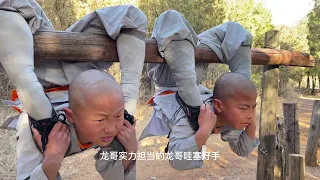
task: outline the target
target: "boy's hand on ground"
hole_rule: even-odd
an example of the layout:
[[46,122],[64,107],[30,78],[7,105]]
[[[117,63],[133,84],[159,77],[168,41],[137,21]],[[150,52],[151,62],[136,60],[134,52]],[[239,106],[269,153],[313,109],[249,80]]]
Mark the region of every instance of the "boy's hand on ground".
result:
[[[58,162],[63,160],[63,159],[68,148],[70,144],[71,134],[71,132],[68,126],[60,122],[57,122],[52,129],[48,137],[48,144],[46,145],[46,149],[43,153],[45,158],[49,158]],[[42,148],[41,136],[38,131],[34,128],[32,128],[32,129],[34,136],[35,141],[36,141],[40,148]]]
[[130,153],[131,152],[136,153],[138,148],[138,145],[136,137],[135,124],[133,126],[129,121],[125,120],[124,119],[124,124],[120,132],[118,133],[117,137],[119,141],[124,147],[126,151],[126,152]]

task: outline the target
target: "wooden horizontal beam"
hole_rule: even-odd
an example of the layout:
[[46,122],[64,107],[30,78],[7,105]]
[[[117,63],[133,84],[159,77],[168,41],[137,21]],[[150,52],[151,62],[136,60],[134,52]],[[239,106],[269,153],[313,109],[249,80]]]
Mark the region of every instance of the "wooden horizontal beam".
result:
[[[115,41],[108,36],[97,34],[81,33],[58,31],[39,31],[34,35],[34,39],[35,61],[100,61],[117,62],[118,58]],[[253,65],[283,65],[307,67],[315,66],[315,59],[308,54],[304,53],[281,50],[268,49],[252,48],[251,53]],[[195,51],[196,61],[200,62],[217,63],[221,63],[216,54],[206,45],[200,45]],[[159,55],[156,41],[152,39],[146,39],[146,50],[145,63],[163,63],[164,59]]]

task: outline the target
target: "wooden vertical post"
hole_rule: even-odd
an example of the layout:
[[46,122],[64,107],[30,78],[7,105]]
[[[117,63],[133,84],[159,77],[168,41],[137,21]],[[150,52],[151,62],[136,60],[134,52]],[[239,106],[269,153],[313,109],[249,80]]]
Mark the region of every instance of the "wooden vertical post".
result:
[[305,178],[305,167],[304,156],[299,154],[290,154],[289,157],[289,180],[304,180]]
[[287,162],[285,158],[286,147],[285,144],[285,137],[284,124],[284,120],[280,118],[277,118],[276,140],[276,160],[274,172],[275,178],[275,180],[286,180],[286,166]]
[[[320,136],[320,100],[315,100],[314,103],[312,115],[312,118],[310,124],[309,132],[306,150],[305,154],[306,164],[308,166],[317,166],[319,165],[317,157],[317,150],[319,146]],[[320,160],[319,154],[318,157]]]
[[[289,159],[289,154],[300,154],[300,136],[299,125],[297,116],[298,116],[297,112],[298,108],[297,107],[297,103],[283,103],[284,126],[285,128],[285,142],[286,144],[285,159],[287,163]],[[286,165],[286,173],[288,176],[288,162]]]
[[[279,70],[279,66],[264,66],[264,69],[262,79],[262,95],[261,100],[260,123],[259,133],[260,143],[258,151],[257,180],[274,180],[275,149],[276,131],[276,125],[277,119],[276,114],[277,110],[278,90]],[[266,33],[265,40],[265,47],[267,48],[280,49],[279,37],[280,35],[279,31],[270,31]]]

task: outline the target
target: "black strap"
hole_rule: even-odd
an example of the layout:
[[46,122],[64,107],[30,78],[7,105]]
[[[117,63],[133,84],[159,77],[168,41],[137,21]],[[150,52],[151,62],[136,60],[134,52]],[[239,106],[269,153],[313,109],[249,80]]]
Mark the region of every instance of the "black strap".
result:
[[[168,153],[169,140],[167,144],[167,145],[164,151],[166,152],[164,153]],[[170,138],[171,130],[170,131],[167,137],[169,139]]]
[[135,123],[134,116],[130,114],[125,110],[124,111],[124,119],[129,121],[132,125]]
[[[48,143],[48,137],[52,129],[56,123],[60,121],[61,122],[67,125],[68,125],[66,121],[66,116],[63,114],[59,114],[58,116],[53,108],[51,117],[46,119],[38,120],[33,119],[30,115],[28,115],[29,119],[30,131],[31,129],[32,136],[34,135],[32,131],[32,127],[33,128],[37,129],[41,136],[42,147],[42,151],[45,151],[46,147],[46,146]],[[34,140],[37,147],[40,151],[41,153],[41,149],[38,145],[35,140]],[[60,116],[62,116],[62,119],[60,119]]]

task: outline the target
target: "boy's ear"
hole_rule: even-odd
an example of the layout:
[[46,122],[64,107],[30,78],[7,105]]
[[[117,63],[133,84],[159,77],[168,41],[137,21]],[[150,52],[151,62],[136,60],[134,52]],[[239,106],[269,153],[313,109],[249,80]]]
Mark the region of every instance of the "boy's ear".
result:
[[213,106],[215,111],[221,113],[222,111],[222,102],[218,99],[214,99],[213,102]]
[[74,116],[73,111],[69,108],[64,108],[64,111],[68,120],[70,123],[74,123],[75,121],[74,120]]

